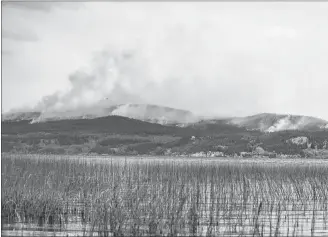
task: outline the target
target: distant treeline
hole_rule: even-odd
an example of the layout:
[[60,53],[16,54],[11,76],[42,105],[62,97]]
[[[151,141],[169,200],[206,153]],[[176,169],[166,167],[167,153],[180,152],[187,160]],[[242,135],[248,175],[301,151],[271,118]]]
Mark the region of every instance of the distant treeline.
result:
[[[2,152],[44,153],[59,154],[73,154],[86,153],[131,155],[140,154],[152,154],[163,155],[169,153],[189,154],[199,152],[220,151],[227,155],[239,154],[242,152],[252,152],[256,147],[260,147],[269,152],[274,152],[278,154],[303,154],[303,150],[308,148],[313,149],[327,149],[328,131],[307,132],[305,131],[286,131],[271,133],[265,133],[258,131],[247,131],[246,129],[222,123],[206,124],[200,123],[185,127],[169,126],[165,126],[117,116],[104,117],[106,118],[91,119],[50,121],[52,122],[29,124],[29,121],[11,122],[2,122]],[[299,145],[288,142],[289,139],[303,136],[308,138],[308,143]]]

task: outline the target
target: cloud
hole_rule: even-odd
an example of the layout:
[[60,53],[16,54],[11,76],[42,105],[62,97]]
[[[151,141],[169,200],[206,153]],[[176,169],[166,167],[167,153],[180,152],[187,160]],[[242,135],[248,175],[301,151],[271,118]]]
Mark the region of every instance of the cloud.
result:
[[83,5],[82,3],[76,2],[70,2],[72,3],[66,2],[58,2],[48,1],[40,2],[20,1],[7,1],[3,2],[3,7],[8,8],[6,7],[27,10],[38,11],[45,12],[49,12],[56,9],[60,9],[75,10],[79,9],[84,6]]
[[12,51],[8,50],[1,50],[1,54],[4,55],[8,56],[12,55]]
[[34,42],[38,40],[38,38],[36,34],[30,31],[21,32],[17,32],[9,30],[2,29],[2,37],[5,38],[17,41],[21,41]]

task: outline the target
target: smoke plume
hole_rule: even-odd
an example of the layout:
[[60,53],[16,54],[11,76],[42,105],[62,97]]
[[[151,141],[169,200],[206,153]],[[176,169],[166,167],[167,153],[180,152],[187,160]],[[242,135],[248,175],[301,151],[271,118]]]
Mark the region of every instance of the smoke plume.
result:
[[70,88],[65,91],[59,91],[53,94],[43,97],[41,101],[36,105],[35,109],[45,113],[62,112],[74,110],[75,111],[87,109],[93,107],[104,107],[117,104],[126,103],[143,103],[141,97],[135,93],[135,85],[134,81],[138,75],[135,69],[136,63],[133,58],[133,54],[125,52],[104,51],[96,54],[89,68],[79,70],[71,74],[68,79],[70,83]]

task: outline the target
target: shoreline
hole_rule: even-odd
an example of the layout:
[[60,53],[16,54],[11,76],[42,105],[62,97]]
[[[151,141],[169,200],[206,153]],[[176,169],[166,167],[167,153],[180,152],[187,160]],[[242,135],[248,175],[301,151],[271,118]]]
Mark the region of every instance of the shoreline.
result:
[[231,157],[227,156],[217,157],[207,157],[183,156],[184,155],[178,156],[168,156],[140,155],[106,155],[84,154],[50,154],[28,153],[8,153],[2,152],[1,156],[13,157],[14,158],[25,157],[38,158],[36,157],[43,158],[61,158],[74,159],[78,158],[89,159],[109,159],[120,160],[124,159],[133,160],[170,160],[201,161],[229,161],[227,162],[236,161],[249,161],[271,163],[280,162],[285,163],[284,161],[328,161],[328,157],[280,157],[278,156],[274,158],[270,158],[265,156],[261,157],[257,156],[251,157]]

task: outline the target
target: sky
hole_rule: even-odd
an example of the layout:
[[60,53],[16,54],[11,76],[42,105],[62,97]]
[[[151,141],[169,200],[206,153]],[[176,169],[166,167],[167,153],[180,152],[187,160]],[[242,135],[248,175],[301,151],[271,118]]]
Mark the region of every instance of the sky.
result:
[[112,104],[129,103],[148,103],[189,110],[197,114],[225,116],[245,116],[263,112],[306,115],[322,118],[328,120],[328,2],[273,2],[269,3],[259,2],[156,2],[86,2],[82,3],[48,2],[10,2],[2,4],[2,112],[21,110],[62,111],[97,106],[105,100]]

